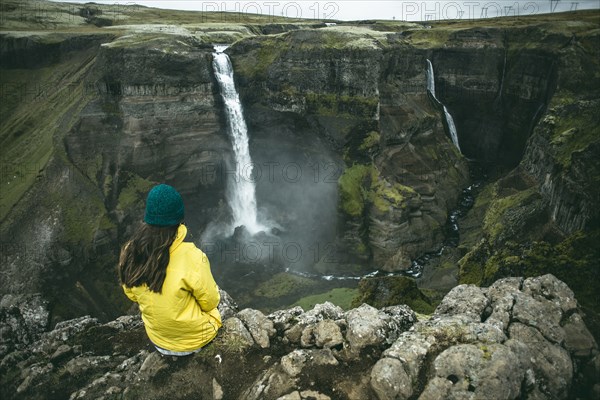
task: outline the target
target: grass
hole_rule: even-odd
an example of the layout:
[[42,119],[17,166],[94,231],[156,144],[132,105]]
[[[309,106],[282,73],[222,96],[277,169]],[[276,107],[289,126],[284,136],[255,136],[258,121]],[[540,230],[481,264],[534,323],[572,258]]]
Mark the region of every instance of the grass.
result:
[[198,357],[202,359],[213,359],[217,354],[237,356],[248,348],[248,345],[237,333],[230,331],[225,327],[219,329],[216,337],[199,351],[194,357]]
[[550,273],[566,283],[573,291],[586,316],[585,321],[598,341],[600,335],[595,332],[600,332],[600,299],[598,295],[600,288],[600,280],[597,279],[600,272],[600,249],[596,244],[600,239],[600,230],[594,229],[587,232],[578,231],[572,234],[559,243],[552,245],[544,241],[539,241],[528,243],[506,242],[502,247],[498,246],[492,247],[484,241],[477,246],[461,260],[460,283],[472,283],[478,285],[488,285],[500,278],[510,276],[532,277]]
[[236,76],[245,77],[248,81],[259,80],[263,80],[267,79],[268,68],[287,47],[287,45],[282,35],[271,35],[260,37],[252,37],[243,41],[244,45],[244,63],[238,63],[236,57],[230,57]]
[[390,208],[399,208],[406,209],[406,199],[417,194],[412,188],[397,183],[391,184],[381,178],[379,172],[376,168],[373,168],[371,186],[370,200],[380,212],[386,212],[390,210]]
[[295,302],[292,306],[300,306],[306,311],[312,309],[316,304],[320,304],[328,301],[340,307],[345,310],[348,310],[352,308],[353,301],[358,294],[358,289],[352,288],[334,288],[332,290],[322,293],[304,297]]
[[[208,26],[216,25],[223,34],[210,34],[205,30],[198,36],[203,40],[233,40],[253,34],[260,34],[258,27],[271,24],[293,24],[299,27],[309,27],[321,21],[314,19],[288,18],[272,12],[263,5],[259,4],[264,14],[251,14],[240,8],[238,12],[223,12],[224,6],[216,2],[207,4],[204,11],[169,10],[142,6],[135,4],[126,5],[120,4],[107,5],[93,3],[81,4],[52,2],[41,0],[26,2],[15,0],[4,0],[2,4],[2,18],[0,22],[0,30],[24,31],[39,30],[90,32],[101,32],[104,26],[120,27],[155,24],[184,26],[193,29]],[[386,20],[377,20],[360,26],[351,22],[340,22],[335,26],[320,29],[322,35],[318,40],[305,42],[302,46],[336,49],[359,49],[382,48],[390,45],[388,35],[403,31],[403,38],[416,47],[431,48],[443,46],[458,32],[476,27],[502,30],[508,28],[524,28],[534,25],[538,27],[533,39],[531,29],[524,29],[513,37],[521,47],[535,47],[557,34],[574,33],[578,34],[597,26],[598,12],[588,10],[568,13],[557,13],[487,19],[472,19],[426,22],[430,29],[424,29],[423,24]],[[231,4],[227,9],[238,10]],[[226,31],[239,33],[225,34]],[[248,32],[236,27],[244,27]]]
[[301,45],[302,49],[320,48],[342,50],[357,50],[380,49],[385,44],[387,44],[387,38],[386,33],[375,31],[367,27],[348,26],[341,25],[313,31],[315,34],[311,40],[303,41]]
[[[579,107],[577,101],[572,99],[558,98],[554,98],[551,104],[557,104],[555,107],[557,114],[567,114],[566,117],[555,119],[555,125],[551,127],[551,135],[550,139],[558,161],[565,169],[570,167],[573,154],[583,150],[591,144],[600,140],[600,115],[594,107]],[[576,108],[578,112],[569,112],[569,108]]]
[[371,166],[357,164],[345,170],[338,180],[338,184],[340,191],[340,204],[344,212],[351,216],[358,216],[362,215],[365,205],[365,185],[364,181],[371,173]]
[[131,207],[135,206],[144,201],[146,195],[150,189],[155,183],[131,173],[130,173],[127,179],[127,182],[120,192],[118,199],[118,209],[122,210],[126,210]]
[[367,135],[366,137],[359,147],[359,150],[368,150],[378,145],[380,142],[381,137],[379,132],[375,131],[370,131]]
[[[427,22],[428,29],[423,29],[422,25],[416,27],[406,27],[402,30],[404,34],[402,39],[414,47],[428,49],[451,46],[453,45],[453,38],[462,34],[469,35],[476,30],[480,31],[485,30],[491,35],[484,40],[491,46],[502,47],[505,34],[513,51],[521,49],[543,48],[547,51],[551,48],[558,50],[565,44],[561,41],[554,39],[560,35],[569,37],[573,35],[584,36],[598,27],[598,10],[583,10],[581,11],[546,14],[527,15],[487,19],[480,19],[466,18],[462,20],[447,20]],[[382,29],[375,24],[372,29]],[[388,29],[393,30],[393,26]],[[511,28],[510,32],[506,28]]]
[[271,299],[297,294],[315,285],[315,282],[308,278],[283,272],[274,275],[271,279],[260,284],[254,292],[254,295]]
[[[135,4],[90,4],[60,3],[41,0],[26,2],[15,0],[4,0],[2,4],[2,20],[0,20],[0,29],[7,30],[69,30],[86,28],[90,30],[101,30],[101,26],[111,26],[145,24],[160,24],[197,25],[207,23],[215,23],[228,25],[287,23],[312,24],[316,20],[288,18],[272,15],[253,14],[245,12],[232,13],[222,12],[223,7],[219,2],[215,10],[212,3],[206,7],[206,11],[195,11],[171,10],[147,7]],[[265,13],[269,12],[265,6]],[[87,19],[83,11],[88,14]]]
[[54,139],[67,131],[75,122],[73,115],[78,115],[88,101],[81,79],[91,65],[89,55],[83,52],[62,63],[48,67],[31,70],[2,70],[0,74],[0,82],[6,93],[0,107],[0,113],[3,122],[0,131],[2,170],[0,182],[1,197],[0,202],[0,220],[3,220],[20,198],[35,182],[37,178],[43,171],[54,150]]
[[508,211],[514,211],[518,208],[525,207],[533,201],[540,197],[539,193],[535,187],[519,192],[515,194],[500,198],[496,198],[490,202],[489,207],[483,221],[483,228],[492,242],[495,242],[498,238],[505,230],[505,216]]
[[423,314],[431,314],[435,309],[435,304],[418,288],[414,279],[408,277],[396,276],[394,277],[381,277],[364,279],[360,281],[358,289],[359,292],[352,304],[353,307],[358,307],[361,303],[366,303],[378,308],[402,304],[408,305],[412,309],[417,312]]
[[381,177],[379,171],[375,165],[369,165],[356,164],[351,167],[346,169],[337,182],[340,190],[340,202],[342,210],[347,214],[354,217],[362,215],[366,207],[370,204],[374,205],[377,210],[381,212],[387,212],[392,208],[404,209],[408,198],[416,195],[416,193],[412,188],[396,183],[390,183]]

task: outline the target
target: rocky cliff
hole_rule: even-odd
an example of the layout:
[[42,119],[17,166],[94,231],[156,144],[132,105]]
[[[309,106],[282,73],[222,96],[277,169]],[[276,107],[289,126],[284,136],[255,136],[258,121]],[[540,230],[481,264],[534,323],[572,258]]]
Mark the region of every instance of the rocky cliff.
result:
[[[311,261],[302,267],[315,275],[359,274],[374,270],[404,272],[419,255],[441,249],[448,217],[474,169],[467,157],[487,167],[488,177],[472,210],[461,221],[460,246],[443,251],[438,265],[417,283],[438,290],[425,296],[407,286],[429,309],[457,282],[487,286],[506,276],[536,276],[551,272],[575,290],[592,333],[598,324],[598,149],[599,25],[596,11],[479,21],[438,22],[429,26],[400,22],[368,21],[327,26],[309,21],[252,18],[242,21],[223,21],[223,15],[95,5],[71,5],[41,2],[48,10],[12,0],[3,2],[0,38],[2,176],[0,226],[2,257],[0,289],[7,322],[29,318],[35,330],[11,329],[21,342],[29,343],[61,321],[89,314],[106,323],[129,309],[113,275],[119,247],[140,217],[146,189],[161,180],[180,188],[190,211],[187,222],[197,243],[207,222],[228,215],[225,193],[227,179],[241,177],[231,166],[231,150],[223,109],[211,65],[212,42],[227,42],[249,128],[251,153],[262,175],[255,178],[260,211],[279,223],[280,240],[298,244]],[[236,267],[223,274],[227,260],[211,256],[220,285],[250,293],[264,303],[278,296],[285,305],[325,288],[322,282],[280,273],[291,266],[279,260],[268,265],[254,264],[242,275]],[[443,115],[426,93],[426,60],[432,61],[438,97],[454,116],[463,155],[452,145]],[[397,305],[394,289],[388,299],[363,293],[365,301]],[[425,390],[425,380],[419,371],[415,393]],[[382,277],[373,287],[382,288],[391,286]]]
[[52,330],[34,337],[26,346],[13,346],[18,330],[28,329],[22,322],[47,317],[33,311],[19,310],[17,306],[3,309],[1,316],[15,331],[3,332],[2,391],[4,399],[68,398],[72,399],[189,398],[220,399],[399,399],[485,398],[504,399],[528,398],[543,399],[590,398],[600,395],[600,356],[597,345],[582,320],[580,310],[571,290],[551,274],[530,279],[504,278],[483,289],[470,284],[457,286],[446,296],[431,316],[417,315],[404,304],[377,309],[365,304],[345,312],[331,303],[320,304],[305,313],[300,307],[277,311],[267,315],[252,309],[237,310],[231,299],[223,292],[220,308],[224,318],[224,325],[216,339],[195,355],[180,358],[161,356],[147,341],[139,315],[123,316],[104,325],[89,316],[62,322]]
[[[12,61],[2,78],[18,78],[23,68],[30,72],[43,88],[21,81],[15,82],[33,93],[32,98],[15,96],[2,126],[7,149],[2,155],[10,161],[3,172],[14,174],[15,188],[8,187],[2,226],[3,242],[14,244],[5,248],[3,270],[15,279],[2,280],[2,293],[33,293],[43,291],[52,299],[61,285],[70,295],[57,301],[66,310],[74,306],[81,311],[92,308],[105,317],[120,311],[108,298],[113,279],[111,264],[115,263],[116,245],[140,217],[145,194],[153,182],[166,181],[180,188],[197,220],[205,222],[223,197],[224,183],[218,179],[219,167],[230,153],[230,144],[221,127],[223,116],[218,104],[218,89],[212,72],[210,48],[189,36],[160,37],[150,33],[121,39],[111,35],[82,36],[65,33],[53,33],[52,40],[57,43],[51,67],[44,66],[45,52],[27,52],[45,45],[45,36],[26,35],[26,42],[20,33],[3,33],[5,57]],[[38,64],[29,65],[28,58],[42,57]],[[19,194],[19,185],[29,187]],[[71,42],[87,44],[72,47]],[[36,236],[35,244],[27,244]],[[42,151],[44,159],[37,158]]]
[[[394,57],[387,59],[369,35],[319,31],[325,25],[283,25],[275,31],[291,30],[295,34],[262,35],[274,28],[258,24],[217,26],[212,22],[185,21],[189,14],[175,12],[169,15],[172,25],[140,24],[152,11],[131,12],[91,6],[69,7],[48,3],[49,11],[38,18],[25,19],[30,5],[9,4],[2,24],[2,81],[6,101],[2,101],[3,184],[2,208],[3,278],[0,293],[17,296],[41,293],[50,305],[53,322],[90,312],[105,320],[125,311],[125,304],[115,285],[113,270],[118,248],[140,216],[145,192],[153,183],[165,181],[181,189],[189,209],[187,221],[198,240],[204,226],[215,217],[229,214],[224,197],[227,178],[240,179],[240,171],[233,170],[223,108],[211,65],[212,39],[229,37],[221,30],[231,30],[234,37],[251,36],[232,48],[231,53],[251,132],[251,151],[258,166],[277,166],[278,181],[264,178],[257,183],[260,204],[289,234],[284,239],[293,243],[308,237],[312,242],[302,242],[305,254],[309,246],[331,244],[338,264],[351,271],[378,268],[390,270],[406,269],[416,255],[439,245],[447,215],[467,179],[464,162],[445,136],[440,116],[431,106],[423,90],[424,72],[418,65],[410,66],[415,83],[403,114],[417,114],[400,128],[397,105],[404,101],[393,88],[402,77]],[[311,43],[283,60],[257,36],[281,44]],[[274,82],[267,97],[247,84],[263,85],[260,76]],[[99,28],[96,18],[110,11],[116,26]],[[296,65],[312,53],[320,59],[302,72]],[[254,57],[255,50],[268,58],[258,63],[246,62],[243,57]],[[304,174],[304,185],[298,184],[290,173]],[[273,106],[261,108],[247,93]],[[333,47],[321,46],[322,37],[330,38]],[[301,78],[308,75],[321,77],[313,81]],[[327,262],[319,273],[330,273]],[[352,44],[340,49],[339,42]]]
[[597,113],[591,112],[598,106],[599,84],[597,70],[600,56],[598,52],[600,37],[594,31],[574,33],[567,38],[559,24],[546,29],[529,31],[545,43],[544,48],[552,53],[552,62],[547,62],[555,71],[548,70],[551,96],[544,100],[545,107],[532,119],[531,134],[524,143],[523,158],[516,168],[492,181],[480,194],[471,213],[465,219],[459,248],[466,253],[460,261],[460,281],[466,283],[488,284],[503,276],[517,275],[534,276],[543,271],[552,273],[569,284],[576,292],[587,313],[588,323],[594,332],[598,331],[598,274],[600,270],[598,249],[595,243],[598,237],[598,203],[600,199],[597,187],[600,128]]
[[[440,244],[449,209],[455,205],[461,188],[467,184],[468,176],[464,161],[446,136],[440,116],[427,98],[425,69],[427,52],[420,52],[395,41],[396,34],[364,28],[343,26],[317,30],[298,30],[272,37],[258,37],[235,43],[230,52],[235,67],[241,95],[246,105],[254,139],[260,143],[266,134],[269,119],[293,119],[295,126],[305,126],[319,135],[341,156],[339,187],[340,232],[345,244],[340,252],[348,255],[346,263],[372,264],[375,268],[392,271],[409,269],[412,259]],[[419,25],[407,24],[406,28],[419,29]],[[260,148],[255,153],[259,160],[262,154]],[[281,131],[278,136],[285,136],[287,131]],[[277,189],[270,194],[278,196]]]

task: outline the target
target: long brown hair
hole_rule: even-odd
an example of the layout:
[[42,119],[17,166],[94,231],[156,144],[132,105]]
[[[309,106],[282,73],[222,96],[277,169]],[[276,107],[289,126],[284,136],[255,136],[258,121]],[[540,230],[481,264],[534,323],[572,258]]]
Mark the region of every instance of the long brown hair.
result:
[[178,225],[165,227],[155,226],[142,223],[129,241],[121,248],[120,258],[118,268],[119,282],[129,288],[146,284],[150,290],[157,293],[161,293],[163,283],[166,276],[166,271],[170,258],[169,249],[176,237]]

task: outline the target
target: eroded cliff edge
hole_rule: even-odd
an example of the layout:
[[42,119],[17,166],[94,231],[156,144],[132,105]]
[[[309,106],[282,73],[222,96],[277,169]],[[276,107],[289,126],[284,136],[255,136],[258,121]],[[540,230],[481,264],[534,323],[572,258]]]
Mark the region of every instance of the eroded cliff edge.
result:
[[[268,27],[259,24],[238,25],[226,34],[216,29],[230,29],[181,19],[168,24],[101,28],[79,15],[48,33],[43,22],[30,21],[1,35],[2,84],[6,94],[2,103],[2,191],[2,279],[0,287],[5,307],[42,295],[38,306],[51,308],[50,322],[40,321],[40,330],[51,328],[60,320],[90,313],[106,321],[120,314],[128,307],[113,277],[117,250],[131,222],[139,219],[145,192],[157,180],[180,186],[189,205],[198,211],[196,226],[227,210],[222,201],[226,181],[217,168],[225,166],[231,153],[211,66],[211,42],[216,38],[244,38],[229,49],[249,123],[257,162],[274,161],[269,145],[275,137],[302,154],[319,155],[339,168],[340,176],[332,182],[338,197],[333,207],[341,229],[334,233],[349,269],[371,267],[402,271],[416,254],[439,247],[447,215],[468,180],[465,160],[448,139],[442,117],[426,96],[426,58],[433,62],[439,98],[454,112],[464,154],[499,165],[498,180],[488,184],[464,224],[460,245],[447,265],[460,266],[458,280],[487,285],[506,275],[537,275],[549,270],[574,287],[589,319],[597,310],[598,252],[595,242],[598,225],[598,92],[598,32],[597,11],[521,19],[439,24],[430,29],[418,24],[376,22],[328,27],[303,24]],[[275,207],[279,205],[259,183],[259,197]]]
[[[237,310],[232,300],[223,292],[220,308],[224,318],[224,326],[215,340],[195,355],[179,358],[161,356],[147,341],[139,315],[124,316],[103,325],[90,316],[62,322],[55,329],[35,338],[29,345],[10,349],[0,365],[3,398],[26,399],[62,398],[81,399],[161,398],[252,399],[436,399],[456,397],[507,399],[525,398],[546,399],[592,398],[600,393],[600,356],[597,345],[581,318],[581,311],[571,290],[551,274],[534,278],[507,278],[495,282],[487,288],[465,285],[457,286],[445,297],[432,316],[417,315],[406,305],[398,305],[377,309],[365,304],[346,312],[330,303],[319,304],[306,313],[299,307],[274,312],[268,315],[252,309]],[[20,315],[16,308],[11,315]]]

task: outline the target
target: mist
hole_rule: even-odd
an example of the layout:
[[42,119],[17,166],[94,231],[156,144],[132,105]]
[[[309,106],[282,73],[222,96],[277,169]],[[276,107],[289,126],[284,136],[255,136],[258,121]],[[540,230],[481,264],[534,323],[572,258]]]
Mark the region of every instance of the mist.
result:
[[336,234],[338,230],[338,196],[337,181],[344,168],[343,162],[311,128],[292,126],[279,121],[275,124],[254,125],[249,131],[252,165],[235,165],[230,159],[224,158],[220,178],[226,180],[226,184],[235,180],[246,180],[255,184],[258,213],[257,221],[267,228],[262,232],[252,235],[242,226],[236,228],[232,236],[228,227],[232,220],[230,207],[224,207],[227,211],[217,215],[203,230],[200,244],[213,263],[218,263],[221,268],[242,268],[255,273],[266,269],[292,272],[316,276],[336,270],[339,261]]

